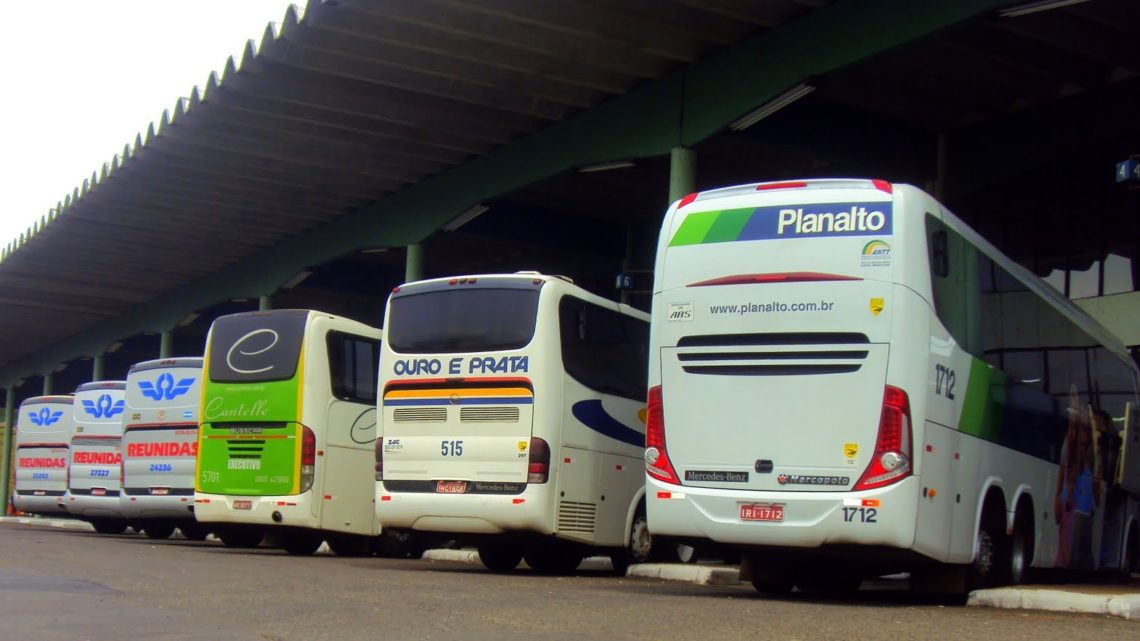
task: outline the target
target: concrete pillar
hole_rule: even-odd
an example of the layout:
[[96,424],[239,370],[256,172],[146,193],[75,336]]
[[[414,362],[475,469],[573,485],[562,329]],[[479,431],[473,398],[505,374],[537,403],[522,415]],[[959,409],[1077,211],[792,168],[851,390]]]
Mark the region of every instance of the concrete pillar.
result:
[[93,382],[105,380],[105,354],[100,354],[92,358],[92,374],[91,381]]
[[934,197],[941,202],[945,203],[947,184],[948,158],[949,160],[948,148],[949,146],[947,134],[941,132],[938,136],[936,180],[934,190]]
[[165,331],[160,334],[160,343],[159,358],[165,359],[167,358],[171,358],[173,353],[173,338],[172,331]]
[[53,394],[53,374],[49,372],[43,375],[43,380],[42,395],[46,396]]
[[266,311],[272,309],[272,301],[271,296],[265,295],[259,297],[259,311]]
[[686,147],[674,147],[671,152],[668,205],[696,191],[696,154],[694,150]]
[[407,248],[405,276],[405,282],[411,282],[423,279],[423,262],[424,258],[422,244],[409,244]]
[[10,496],[12,489],[9,485],[12,452],[14,451],[15,423],[15,398],[16,390],[15,385],[8,385],[6,389],[6,400],[4,424],[5,428],[3,444],[3,448],[0,452],[0,516],[7,515]]

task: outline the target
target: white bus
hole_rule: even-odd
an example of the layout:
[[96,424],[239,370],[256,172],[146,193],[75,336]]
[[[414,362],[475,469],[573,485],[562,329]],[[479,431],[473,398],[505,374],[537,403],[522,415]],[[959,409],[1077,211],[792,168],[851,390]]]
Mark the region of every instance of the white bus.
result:
[[197,458],[195,516],[230,547],[256,547],[268,531],[289,554],[312,555],[325,539],[335,554],[343,555],[368,554],[377,533],[374,515],[373,443],[376,438],[376,382],[381,331],[356,321],[310,310],[275,310],[227,315],[214,320],[207,339]]
[[203,540],[209,532],[194,519],[193,502],[196,454],[198,447],[198,415],[201,391],[202,358],[170,358],[136,363],[127,374],[122,449],[123,462],[121,509],[128,522],[151,538],[167,539],[176,527],[190,540]]
[[68,472],[68,488],[65,505],[68,512],[90,523],[97,532],[105,534],[121,534],[128,525],[120,505],[122,464],[121,444],[125,403],[125,381],[103,381],[86,383],[76,388],[74,406],[74,429],[70,439],[70,464]]
[[618,571],[647,557],[652,543],[645,525],[642,463],[648,315],[589,293],[564,278],[523,272],[511,275],[481,275],[420,281],[397,287],[390,296],[385,316],[386,336],[381,362],[381,440],[376,443],[377,513],[383,527],[442,533],[461,541],[476,543],[484,566],[495,571],[511,571],[523,558],[537,572],[572,572],[591,549],[610,554]]
[[1140,435],[1135,424],[1136,367],[1118,341],[1056,291],[1006,257],[922,190],[878,180],[806,180],[738,186],[690,195],[669,208],[661,231],[654,283],[646,460],[649,525],[654,534],[738,546],[744,554],[743,572],[760,591],[855,589],[864,577],[909,570],[916,586],[940,590],[1023,581],[1028,568],[1137,569]]
[[69,455],[69,443],[73,427],[73,396],[35,396],[24,401],[19,408],[14,444],[16,464],[13,503],[15,509],[25,513],[46,516],[68,514],[62,504],[67,488],[67,474]]

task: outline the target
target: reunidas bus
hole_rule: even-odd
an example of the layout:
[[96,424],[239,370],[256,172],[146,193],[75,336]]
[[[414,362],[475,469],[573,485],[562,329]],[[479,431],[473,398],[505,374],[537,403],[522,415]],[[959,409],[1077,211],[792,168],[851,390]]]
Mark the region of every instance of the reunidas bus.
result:
[[198,446],[198,416],[201,392],[202,358],[172,358],[137,363],[130,368],[126,381],[123,441],[122,513],[131,524],[151,538],[167,539],[176,527],[190,540],[203,540],[209,532],[194,519],[193,502],[196,454]]
[[13,506],[21,512],[45,516],[67,514],[63,504],[66,491],[69,460],[69,443],[73,429],[73,396],[36,396],[25,400],[20,406],[14,444],[16,464]]
[[723,542],[743,549],[744,571],[759,591],[855,589],[864,577],[909,570],[916,586],[942,590],[1023,581],[1028,567],[1136,570],[1140,481],[1140,436],[1135,425],[1136,367],[1115,338],[1053,289],[1006,257],[927,194],[911,186],[875,180],[809,180],[739,186],[689,195],[669,208],[660,234],[653,298],[646,464],[649,526],[656,535]]
[[570,572],[592,548],[610,554],[618,571],[649,556],[651,540],[645,524],[641,467],[648,318],[644,313],[586,292],[563,278],[522,271],[512,275],[484,275],[428,280],[402,285],[390,295],[385,318],[386,336],[381,363],[381,440],[376,443],[377,512],[383,527],[442,533],[476,543],[484,566],[497,572],[513,569],[523,557],[538,572]]
[[336,554],[367,554],[377,533],[374,515],[373,442],[376,437],[376,391],[380,330],[343,318],[310,310],[277,310],[229,315],[215,319],[207,339],[197,459],[195,515],[227,545],[237,547],[257,546],[268,529],[290,554],[313,554],[325,539]]
[[68,489],[65,503],[67,511],[90,523],[98,533],[117,534],[124,532],[128,524],[122,513],[120,503],[122,464],[121,445],[123,422],[125,381],[102,381],[82,384],[76,389],[74,405],[74,428],[70,441],[70,464],[68,472]]

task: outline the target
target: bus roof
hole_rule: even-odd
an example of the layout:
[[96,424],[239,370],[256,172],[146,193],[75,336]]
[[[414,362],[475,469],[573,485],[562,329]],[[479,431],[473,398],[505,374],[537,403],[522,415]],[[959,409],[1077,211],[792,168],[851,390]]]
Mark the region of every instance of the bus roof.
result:
[[131,366],[128,372],[128,375],[138,372],[162,368],[202,368],[204,359],[201,357],[179,357],[175,358],[159,359],[140,362]]

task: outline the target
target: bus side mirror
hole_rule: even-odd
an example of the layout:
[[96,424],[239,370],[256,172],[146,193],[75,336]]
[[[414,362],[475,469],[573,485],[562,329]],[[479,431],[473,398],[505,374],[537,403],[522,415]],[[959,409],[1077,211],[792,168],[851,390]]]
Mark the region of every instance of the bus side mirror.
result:
[[938,230],[932,236],[932,256],[931,265],[933,273],[939,277],[945,277],[949,275],[949,262],[947,233],[943,230]]

